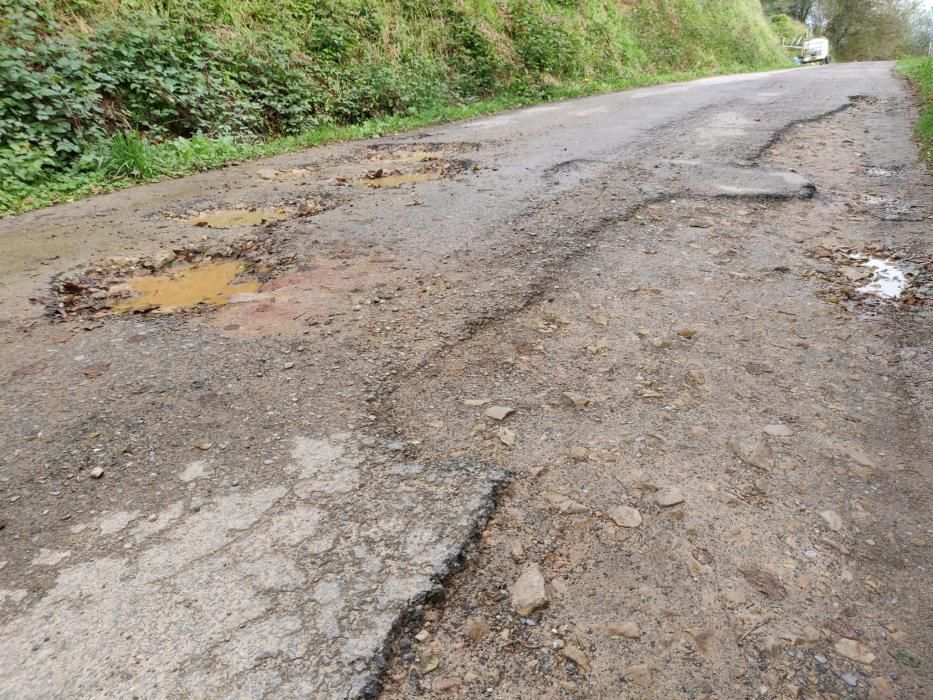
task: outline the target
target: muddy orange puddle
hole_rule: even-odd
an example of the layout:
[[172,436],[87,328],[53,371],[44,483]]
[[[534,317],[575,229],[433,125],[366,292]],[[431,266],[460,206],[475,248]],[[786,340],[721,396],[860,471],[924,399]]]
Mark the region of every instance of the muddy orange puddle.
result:
[[413,151],[399,150],[401,151],[379,152],[371,154],[368,159],[373,162],[383,162],[390,163],[411,164],[442,160],[447,154],[443,151],[425,151],[421,150]]
[[191,308],[201,304],[220,306],[226,304],[233,295],[259,291],[260,283],[255,280],[235,282],[236,277],[244,271],[243,263],[235,261],[224,261],[191,266],[179,270],[151,276],[128,279],[118,291],[128,290],[134,295],[112,306],[113,311],[120,313],[150,310],[165,312]]
[[189,219],[190,223],[199,226],[220,229],[225,229],[247,225],[257,225],[267,221],[275,221],[283,219],[286,215],[284,211],[272,209],[256,209],[252,210],[242,209],[229,209],[227,210],[216,210],[204,213]]
[[392,175],[375,178],[364,178],[357,180],[354,184],[358,187],[381,188],[391,188],[401,186],[405,184],[414,183],[432,180],[438,180],[444,177],[443,171],[430,171],[426,172]]

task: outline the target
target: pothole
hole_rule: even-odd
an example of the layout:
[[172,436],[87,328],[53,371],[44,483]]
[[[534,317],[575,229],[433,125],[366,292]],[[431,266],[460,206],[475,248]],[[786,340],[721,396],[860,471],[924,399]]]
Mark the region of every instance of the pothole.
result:
[[380,188],[397,188],[407,184],[444,179],[447,175],[444,168],[431,168],[407,173],[400,170],[386,170],[381,168],[376,170],[367,172],[364,176],[354,181],[353,185],[357,187]]
[[849,256],[854,260],[858,261],[860,266],[872,271],[872,280],[855,291],[864,294],[870,294],[888,299],[898,299],[907,287],[907,279],[903,271],[899,269],[893,260],[876,257],[865,258],[859,254]]
[[228,229],[243,226],[253,226],[268,222],[285,219],[288,215],[287,211],[283,208],[253,208],[249,209],[219,209],[201,212],[187,219],[192,225],[217,229]]
[[878,303],[887,302],[908,306],[933,304],[933,266],[929,261],[897,255],[889,251],[878,248],[859,250],[848,248],[833,248],[819,243],[807,250],[815,259],[831,261],[832,267],[811,270],[809,274],[823,279],[832,285],[820,294],[831,303],[840,303],[847,300],[862,304],[874,298]]
[[144,259],[114,258],[82,272],[62,274],[53,279],[49,294],[35,301],[43,304],[50,316],[61,319],[82,316],[95,317],[114,314],[139,313],[168,314],[223,306],[239,295],[250,295],[258,291],[265,282],[294,264],[294,255],[277,252],[276,239],[270,230],[261,241],[250,238],[231,243],[216,243],[204,242]]
[[234,295],[253,293],[260,289],[260,282],[253,278],[241,278],[247,268],[243,262],[235,260],[222,260],[198,264],[188,264],[156,274],[128,278],[123,282],[114,286],[109,291],[119,299],[110,308],[115,313],[147,312],[166,313],[195,308],[201,304],[215,307],[225,305]]

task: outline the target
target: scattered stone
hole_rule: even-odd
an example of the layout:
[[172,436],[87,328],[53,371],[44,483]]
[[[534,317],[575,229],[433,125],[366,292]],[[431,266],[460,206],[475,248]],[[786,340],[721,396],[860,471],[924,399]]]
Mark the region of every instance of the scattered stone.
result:
[[834,647],[835,651],[840,655],[844,657],[863,664],[870,664],[874,662],[876,657],[867,646],[856,640],[844,638],[837,641]]
[[609,512],[609,516],[618,527],[632,528],[638,527],[643,522],[639,511],[635,508],[627,506],[618,506]]
[[875,468],[875,463],[861,448],[851,448],[848,452],[848,456],[859,465],[870,468]]
[[585,396],[574,392],[565,392],[562,396],[577,408],[582,408],[591,404],[591,400]]
[[820,640],[822,635],[817,628],[812,625],[808,624],[802,630],[803,639],[809,643],[814,643]]
[[769,446],[765,444],[758,444],[748,441],[741,441],[735,440],[730,442],[729,445],[737,457],[744,463],[755,468],[770,472],[773,467],[773,457]]
[[422,629],[415,635],[415,639],[420,642],[423,642],[430,638],[430,634],[427,629]]
[[582,650],[571,644],[564,646],[561,650],[562,655],[576,664],[579,669],[585,672],[590,672],[590,665],[585,655]]
[[704,374],[700,371],[696,370],[691,370],[686,373],[686,378],[691,382],[696,385],[704,385],[706,382],[706,378]]
[[641,632],[637,623],[633,621],[627,621],[620,623],[609,623],[607,626],[607,632],[612,637],[620,637],[628,639],[639,639],[641,636]]
[[655,495],[656,502],[663,507],[670,507],[682,503],[684,498],[680,490],[675,487],[668,487],[659,490]]
[[585,461],[588,457],[588,451],[585,447],[579,446],[574,446],[569,449],[568,454],[570,458],[576,461]]
[[210,450],[213,446],[213,442],[204,441],[196,445],[196,448],[202,451],[206,451]]
[[820,513],[820,515],[832,531],[837,532],[843,528],[843,521],[836,511],[828,510]]
[[463,401],[464,405],[472,407],[478,407],[483,406],[491,402],[490,399],[467,399]]
[[651,681],[650,671],[647,664],[640,664],[629,667],[625,671],[625,675],[629,677],[634,682],[641,685],[648,685]]
[[607,326],[609,323],[609,318],[606,314],[600,313],[595,313],[590,316],[590,320],[591,320],[598,325],[603,326]]
[[498,437],[502,443],[509,447],[514,446],[516,439],[516,433],[508,428],[503,428],[498,431]]
[[89,474],[92,479],[101,479],[104,474],[104,469],[100,467],[96,467],[91,469]]
[[856,676],[852,674],[842,674],[842,679],[848,686],[853,687],[857,686],[858,680]]
[[530,564],[512,586],[511,597],[512,606],[521,616],[526,617],[536,610],[547,605],[549,601],[545,585],[545,580],[540,568],[537,564]]
[[690,339],[697,335],[697,331],[693,329],[684,329],[677,331],[677,334],[683,338]]
[[893,686],[887,678],[883,677],[875,677],[870,680],[869,700],[895,700],[895,695]]
[[270,180],[275,179],[278,175],[278,170],[271,168],[260,168],[256,173],[259,178],[266,180]]
[[765,426],[764,431],[767,435],[774,437],[789,437],[793,436],[794,432],[790,426],[783,424],[770,424]]
[[482,617],[476,617],[468,619],[465,626],[465,633],[472,641],[477,642],[487,635],[490,631],[490,626],[486,619]]
[[542,495],[548,503],[553,507],[557,508],[562,514],[578,514],[586,512],[589,510],[586,506],[575,501],[561,494],[550,492],[546,492]]
[[459,688],[462,684],[462,679],[458,677],[451,677],[447,678],[437,678],[432,684],[432,690],[440,692],[445,692]]
[[520,561],[524,556],[524,548],[520,539],[513,539],[510,545],[510,551],[511,555],[515,560]]
[[484,413],[485,416],[501,421],[514,412],[514,409],[510,407],[498,406],[490,406]]

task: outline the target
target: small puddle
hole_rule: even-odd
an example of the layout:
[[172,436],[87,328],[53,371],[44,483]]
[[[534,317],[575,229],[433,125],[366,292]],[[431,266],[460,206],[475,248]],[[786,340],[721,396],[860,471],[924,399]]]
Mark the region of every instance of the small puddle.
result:
[[354,181],[354,186],[358,187],[379,188],[395,188],[407,184],[433,180],[439,180],[446,176],[442,170],[431,170],[433,171],[399,174],[384,175],[377,177],[365,177]]
[[850,257],[858,261],[861,266],[869,268],[873,274],[872,280],[867,284],[857,289],[858,293],[869,294],[889,299],[898,299],[907,287],[906,275],[892,261],[874,257],[865,259],[860,255],[855,254]]
[[201,304],[216,306],[226,305],[233,295],[259,291],[260,283],[256,280],[234,282],[244,270],[244,265],[237,261],[222,261],[196,265],[155,275],[127,279],[114,291],[130,291],[134,296],[120,300],[111,307],[114,312],[125,313],[154,310],[160,313],[193,308]]
[[394,151],[376,151],[368,153],[367,160],[373,162],[380,162],[406,164],[413,164],[443,160],[447,155],[445,151],[438,150],[434,151],[428,150],[409,150],[401,149]]
[[269,221],[277,221],[285,218],[286,214],[283,210],[271,209],[260,209],[238,209],[216,210],[205,212],[191,218],[187,221],[196,226],[218,229],[226,229],[249,225],[256,225]]

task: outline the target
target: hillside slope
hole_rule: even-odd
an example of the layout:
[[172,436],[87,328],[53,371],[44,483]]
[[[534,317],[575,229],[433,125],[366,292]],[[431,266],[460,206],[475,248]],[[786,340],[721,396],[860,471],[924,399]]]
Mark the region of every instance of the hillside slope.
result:
[[[657,80],[663,75],[723,72],[774,66],[787,60],[757,0],[251,0],[13,0],[0,11],[0,149],[0,212],[29,207],[29,197],[44,187],[68,192],[72,184],[120,179],[147,179],[251,155],[242,145],[390,115],[405,115],[507,95],[524,102]],[[173,145],[153,150],[153,145],[168,141]]]

